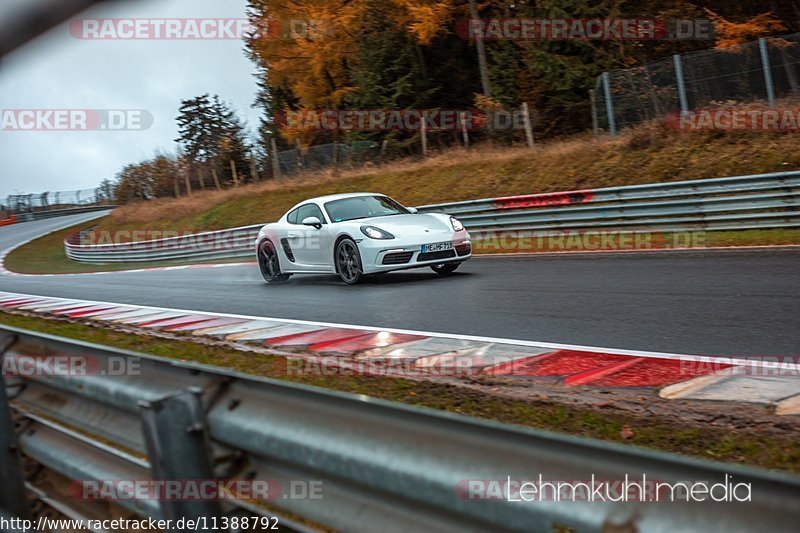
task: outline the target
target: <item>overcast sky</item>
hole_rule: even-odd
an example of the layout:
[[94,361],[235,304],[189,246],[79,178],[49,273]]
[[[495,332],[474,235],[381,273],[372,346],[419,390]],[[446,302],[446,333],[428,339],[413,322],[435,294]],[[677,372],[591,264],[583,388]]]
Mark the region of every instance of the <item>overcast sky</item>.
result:
[[[174,152],[177,133],[175,122],[180,100],[206,93],[216,94],[233,105],[252,131],[257,127],[259,112],[251,107],[256,91],[253,63],[244,55],[242,40],[78,40],[70,34],[69,23],[64,23],[0,61],[0,109],[141,109],[151,112],[155,121],[147,131],[0,131],[0,204],[9,193],[95,188],[103,178],[111,178],[123,165],[150,157],[158,150]],[[86,18],[155,18],[244,18],[246,0],[135,0],[102,5],[79,16]]]

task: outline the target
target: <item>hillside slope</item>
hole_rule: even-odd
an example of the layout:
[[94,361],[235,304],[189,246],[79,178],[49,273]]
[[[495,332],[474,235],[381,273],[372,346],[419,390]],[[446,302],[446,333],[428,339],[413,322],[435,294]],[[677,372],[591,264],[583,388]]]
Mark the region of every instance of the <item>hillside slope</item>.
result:
[[678,133],[655,125],[631,132],[614,140],[595,141],[584,137],[549,143],[534,150],[480,147],[469,153],[457,150],[444,153],[424,161],[406,162],[344,173],[339,177],[317,174],[248,186],[233,190],[197,194],[191,198],[159,200],[122,207],[101,222],[101,229],[148,229],[209,230],[274,221],[292,205],[309,197],[338,192],[368,191],[386,193],[408,206],[489,197],[705,178],[800,169],[800,137],[791,133],[775,134]]

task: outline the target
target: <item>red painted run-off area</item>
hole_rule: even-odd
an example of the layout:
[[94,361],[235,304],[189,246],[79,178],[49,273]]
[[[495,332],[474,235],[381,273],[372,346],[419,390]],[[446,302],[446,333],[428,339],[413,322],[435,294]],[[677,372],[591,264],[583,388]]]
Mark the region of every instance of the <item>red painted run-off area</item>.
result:
[[[542,354],[539,349],[531,348],[532,355],[526,357],[523,346],[514,346],[523,352],[510,361],[475,369],[485,375],[516,377],[553,377],[567,386],[636,387],[661,387],[729,368],[733,365],[720,365],[702,364],[688,356],[680,359],[636,356],[580,350],[556,350]],[[416,342],[431,340],[428,336],[423,335],[333,327],[311,328],[305,331],[262,339],[263,345],[284,348],[301,348],[313,353],[349,357],[373,349],[389,347],[402,347],[402,357],[419,361],[426,358],[441,356],[416,348]],[[247,322],[249,319],[187,313],[141,321],[137,327],[185,332]],[[46,313],[77,318],[85,318],[132,309],[75,301],[65,301],[63,305],[56,305],[47,309]],[[44,298],[17,296],[0,298],[0,307],[15,308],[48,301]],[[502,359],[505,352],[500,345],[496,345],[477,359],[469,359],[475,363]],[[447,353],[450,358],[471,357],[470,353],[475,347],[474,342],[461,354],[457,348]]]
[[545,376],[562,377],[565,385],[572,386],[583,385],[621,387],[656,387],[684,381],[730,367],[730,365],[698,365],[691,361],[661,358],[641,357],[614,354],[566,350],[560,350],[549,353],[498,365],[484,370],[486,374],[508,376]]

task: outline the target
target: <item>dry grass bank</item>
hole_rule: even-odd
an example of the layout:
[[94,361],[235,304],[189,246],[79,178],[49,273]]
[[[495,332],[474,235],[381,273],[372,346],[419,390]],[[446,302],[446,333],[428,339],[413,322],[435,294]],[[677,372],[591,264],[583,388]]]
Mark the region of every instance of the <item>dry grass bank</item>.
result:
[[414,205],[488,197],[716,177],[793,169],[800,169],[800,137],[792,134],[677,132],[658,126],[648,126],[627,133],[616,139],[593,140],[585,136],[547,143],[534,149],[481,146],[469,153],[456,149],[435,155],[424,161],[406,160],[382,166],[344,172],[338,176],[322,172],[221,191],[209,191],[196,194],[192,198],[164,199],[122,207],[100,223],[103,229],[151,229],[208,230],[273,221],[295,203],[312,196],[340,192],[371,191],[389,194],[407,205]]

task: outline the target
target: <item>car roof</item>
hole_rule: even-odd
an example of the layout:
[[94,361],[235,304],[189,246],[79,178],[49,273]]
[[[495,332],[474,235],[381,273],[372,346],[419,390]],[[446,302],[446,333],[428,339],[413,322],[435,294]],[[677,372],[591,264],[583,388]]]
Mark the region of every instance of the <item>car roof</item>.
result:
[[302,203],[313,202],[323,203],[329,201],[353,197],[368,196],[385,196],[384,194],[365,192],[361,192],[357,193],[346,193],[327,195],[309,199]]

